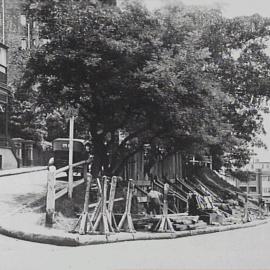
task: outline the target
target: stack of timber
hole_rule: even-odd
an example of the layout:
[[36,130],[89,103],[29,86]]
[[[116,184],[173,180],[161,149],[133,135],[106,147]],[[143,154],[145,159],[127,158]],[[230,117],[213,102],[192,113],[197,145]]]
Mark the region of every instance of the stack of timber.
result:
[[[179,231],[192,230],[206,228],[208,224],[201,220],[199,220],[199,216],[188,216],[187,213],[180,213],[178,214],[169,214],[168,216],[172,223],[173,227],[175,231]],[[150,231],[155,227],[157,223],[160,219],[161,215],[156,215],[154,216],[150,216],[138,217],[137,215],[137,218],[133,220],[136,230],[141,231]]]

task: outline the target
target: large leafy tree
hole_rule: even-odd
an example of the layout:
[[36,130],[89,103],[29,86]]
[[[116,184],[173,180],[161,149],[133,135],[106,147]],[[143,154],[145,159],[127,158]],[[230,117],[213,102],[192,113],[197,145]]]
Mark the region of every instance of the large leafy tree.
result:
[[[269,36],[269,26],[270,22],[269,18],[263,18],[258,15],[248,17],[242,17],[231,19],[220,18],[214,26],[212,25],[205,31],[204,42],[208,46],[212,56],[209,64],[216,75],[222,86],[222,91],[230,97],[230,103],[223,109],[223,116],[231,122],[232,126],[232,135],[240,140],[241,144],[233,147],[231,156],[229,156],[231,160],[241,161],[241,158],[248,158],[248,145],[252,145],[263,146],[263,144],[257,137],[258,134],[265,132],[263,126],[263,113],[268,111],[265,107],[265,101],[269,99],[270,94],[269,87],[269,75],[270,61],[267,51]],[[244,164],[240,161],[239,166]]]
[[[221,92],[227,96],[227,100],[221,103],[221,122],[230,124],[230,128],[226,128],[218,123],[215,127],[223,129],[223,135],[227,134],[223,143],[212,144],[209,149],[212,155],[218,157],[222,156],[226,158],[227,163],[232,163],[241,166],[249,160],[249,146],[255,144],[263,147],[263,143],[257,138],[258,133],[264,133],[263,124],[262,113],[266,111],[264,105],[270,94],[269,87],[269,55],[266,50],[269,38],[269,19],[256,15],[248,17],[241,17],[230,19],[224,18],[218,10],[204,10],[179,6],[181,7],[169,7],[165,10],[166,36],[168,46],[178,47],[179,43],[183,44],[183,37],[186,29],[191,33],[199,33],[199,41],[196,48],[207,48],[209,55],[205,67],[205,71],[215,77],[216,82],[219,84]],[[226,151],[227,155],[223,155]]]
[[[73,107],[77,108],[84,133],[91,132],[95,157],[94,167],[97,173],[103,165],[107,173],[116,173],[130,156],[143,148],[146,142],[155,148],[158,144],[169,153],[179,150],[190,152],[207,151],[219,157],[226,153],[233,153],[238,161],[243,155],[243,147],[238,146],[252,140],[261,128],[258,110],[251,111],[246,108],[252,103],[258,109],[262,97],[266,95],[266,91],[253,92],[255,85],[268,86],[266,76],[253,82],[253,88],[247,88],[245,75],[250,69],[242,58],[254,57],[254,70],[259,62],[266,66],[267,55],[263,55],[264,59],[255,57],[263,53],[263,46],[257,47],[254,53],[241,52],[242,57],[235,59],[232,52],[242,49],[251,43],[246,36],[249,30],[241,28],[234,29],[242,19],[238,19],[234,21],[226,20],[216,11],[204,11],[182,7],[165,9],[152,14],[139,4],[128,4],[122,9],[103,6],[91,5],[92,1],[49,1],[35,1],[36,5],[29,10],[30,15],[41,23],[41,37],[47,42],[32,54],[28,62],[20,91],[33,95],[33,86],[36,100],[48,113],[60,108]],[[258,16],[257,21],[264,22],[258,27],[261,31],[259,37],[265,38],[268,33],[266,21]],[[120,130],[125,130],[128,136],[118,145],[115,134]],[[235,74],[229,65],[233,66],[240,63],[242,70]],[[225,71],[230,72],[231,81],[238,79],[239,83],[230,83]],[[230,35],[237,33],[240,37],[233,39]],[[245,113],[249,113],[245,120],[240,117]],[[240,96],[239,87],[246,97]],[[247,128],[241,128],[246,120]],[[254,43],[259,44],[255,37]]]

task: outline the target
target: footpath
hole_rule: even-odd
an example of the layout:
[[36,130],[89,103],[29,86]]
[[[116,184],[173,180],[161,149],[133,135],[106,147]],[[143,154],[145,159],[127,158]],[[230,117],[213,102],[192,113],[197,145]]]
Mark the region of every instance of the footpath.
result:
[[[7,171],[0,172],[0,212],[1,216],[0,225],[0,234],[24,240],[42,243],[66,246],[74,246],[113,243],[123,241],[145,240],[164,239],[170,239],[205,234],[252,227],[267,223],[267,220],[257,220],[250,223],[221,226],[209,226],[203,229],[199,229],[169,233],[138,232],[134,233],[118,233],[107,235],[85,235],[73,234],[66,231],[45,227],[45,215],[44,211],[36,211],[40,206],[40,202],[45,203],[46,190],[47,180],[45,167],[35,167],[33,168],[25,168]],[[35,202],[39,201],[38,207]]]
[[35,167],[26,167],[18,168],[14,169],[0,170],[0,179],[1,181],[1,177],[15,175],[23,174],[28,173],[34,172],[43,171],[47,169],[47,166],[37,166]]

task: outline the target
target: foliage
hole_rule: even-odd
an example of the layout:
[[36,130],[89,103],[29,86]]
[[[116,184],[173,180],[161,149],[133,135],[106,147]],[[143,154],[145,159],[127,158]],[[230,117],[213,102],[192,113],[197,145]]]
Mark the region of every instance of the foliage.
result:
[[[122,8],[93,5],[86,1],[49,1],[36,1],[36,6],[29,9],[29,15],[40,22],[41,28],[40,36],[46,42],[32,53],[27,65],[20,91],[25,91],[34,88],[35,103],[46,111],[64,110],[68,107],[77,108],[82,129],[80,133],[85,135],[91,132],[94,149],[96,173],[103,166],[107,173],[117,173],[129,156],[143,149],[144,143],[164,148],[167,154],[177,151],[213,154],[218,160],[218,167],[222,162],[221,158],[227,152],[227,162],[233,160],[239,166],[246,162],[247,144],[256,140],[256,133],[264,131],[260,112],[262,101],[269,94],[267,90],[268,84],[269,57],[264,51],[264,43],[269,34],[269,20],[257,16],[231,19],[224,19],[217,10],[190,9],[184,6],[169,8],[152,13],[139,4],[127,4]],[[119,145],[116,136],[119,130],[124,130],[129,135]],[[237,51],[240,57],[234,57]],[[251,23],[255,28],[250,29]]]
[[242,182],[247,182],[253,179],[254,179],[254,172],[239,170],[235,170],[237,171],[232,171],[230,172],[232,176],[238,179]]

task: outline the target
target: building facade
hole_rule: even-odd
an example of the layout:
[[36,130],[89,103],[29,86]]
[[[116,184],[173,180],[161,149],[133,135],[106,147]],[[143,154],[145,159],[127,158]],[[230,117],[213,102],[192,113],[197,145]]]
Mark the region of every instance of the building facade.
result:
[[0,169],[10,169],[20,167],[20,162],[15,149],[13,141],[10,138],[8,130],[9,116],[8,114],[9,110],[9,102],[12,95],[12,88],[13,82],[18,74],[17,68],[18,64],[16,55],[19,49],[24,49],[24,42],[27,37],[27,26],[24,22],[23,10],[22,5],[25,2],[22,0],[1,0],[0,5],[0,39],[1,43],[0,60]]
[[9,169],[18,167],[18,162],[14,153],[11,143],[9,139],[8,127],[9,115],[8,116],[9,108],[9,103],[11,94],[9,88],[7,84],[7,57],[8,47],[0,42],[0,169]]

